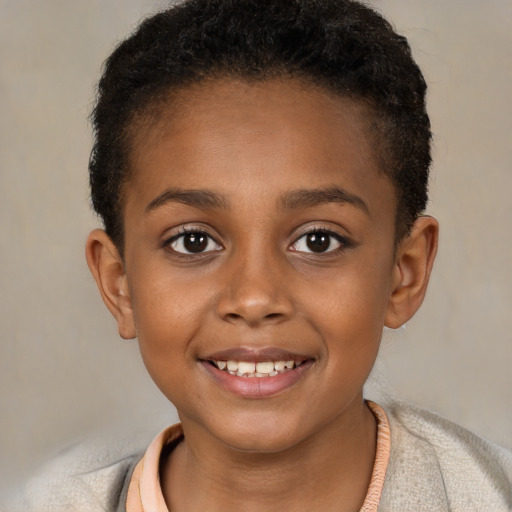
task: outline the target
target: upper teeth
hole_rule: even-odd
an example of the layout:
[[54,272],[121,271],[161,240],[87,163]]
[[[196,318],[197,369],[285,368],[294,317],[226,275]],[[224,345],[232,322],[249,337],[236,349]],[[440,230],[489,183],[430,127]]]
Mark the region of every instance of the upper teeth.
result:
[[254,362],[229,360],[225,361],[221,360],[212,361],[220,370],[224,370],[233,375],[251,377],[265,377],[274,376],[294,368],[300,364],[292,360],[286,361],[272,361]]

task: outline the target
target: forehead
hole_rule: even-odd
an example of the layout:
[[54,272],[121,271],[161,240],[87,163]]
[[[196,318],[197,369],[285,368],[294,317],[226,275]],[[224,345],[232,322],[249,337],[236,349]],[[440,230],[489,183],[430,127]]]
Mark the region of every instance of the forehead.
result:
[[167,188],[207,188],[230,194],[250,188],[252,192],[269,190],[283,191],[288,189],[330,187],[342,184],[343,188],[368,197],[370,202],[386,200],[394,209],[394,191],[387,177],[381,172],[370,130],[367,109],[356,101],[334,95],[319,87],[290,79],[279,79],[252,82],[232,79],[211,80],[173,92],[169,100],[153,108],[147,122],[135,127],[132,138],[131,166],[133,174],[126,191],[127,202],[135,196],[149,201]]

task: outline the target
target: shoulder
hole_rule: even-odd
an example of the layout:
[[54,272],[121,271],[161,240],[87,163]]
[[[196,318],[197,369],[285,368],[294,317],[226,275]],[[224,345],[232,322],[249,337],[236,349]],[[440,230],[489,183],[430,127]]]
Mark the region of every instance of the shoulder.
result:
[[98,438],[71,447],[62,453],[43,468],[25,484],[14,492],[8,503],[8,512],[85,512],[124,511],[125,498],[132,473],[137,463],[142,456],[149,440],[143,439]]
[[379,511],[394,510],[438,511],[466,512],[492,510],[496,512],[512,510],[512,452],[479,437],[466,429],[435,414],[403,403],[394,402],[383,406],[389,418],[391,433],[391,454],[381,504]]

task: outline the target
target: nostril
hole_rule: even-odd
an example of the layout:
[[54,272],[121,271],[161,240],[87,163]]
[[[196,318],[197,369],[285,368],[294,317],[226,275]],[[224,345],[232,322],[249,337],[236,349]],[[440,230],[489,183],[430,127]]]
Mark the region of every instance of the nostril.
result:
[[235,313],[229,313],[225,315],[225,318],[229,320],[236,320],[243,319],[243,316],[239,314]]
[[233,287],[226,293],[219,297],[216,307],[217,314],[225,321],[233,323],[238,323],[243,322],[251,325],[255,325],[264,322],[276,323],[286,319],[293,315],[293,306],[284,292],[266,291],[262,289],[263,284],[257,286],[246,282],[243,286]]
[[272,313],[265,315],[265,317],[264,318],[269,320],[276,319],[280,318],[282,315],[281,313]]
[[255,315],[250,313],[245,315],[231,312],[224,315],[224,320],[234,323],[244,322],[250,324],[268,323],[277,322],[285,317],[283,313],[276,312],[263,315]]

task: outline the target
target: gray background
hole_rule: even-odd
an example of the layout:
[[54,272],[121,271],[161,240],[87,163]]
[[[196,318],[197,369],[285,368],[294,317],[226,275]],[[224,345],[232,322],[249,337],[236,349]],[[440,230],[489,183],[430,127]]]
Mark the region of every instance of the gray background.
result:
[[[139,18],[160,8],[166,2],[143,0],[0,0],[0,335],[0,457],[4,483],[16,479],[69,443],[119,425],[152,424],[154,429],[175,419],[173,410],[146,375],[135,342],[120,342],[114,323],[101,301],[84,262],[84,244],[88,231],[98,225],[88,206],[87,163],[91,140],[88,118],[101,63],[115,44],[133,28]],[[388,16],[409,40],[430,85],[429,105],[435,136],[430,212],[441,221],[441,247],[426,303],[404,331],[385,332],[381,354],[368,390],[370,397],[390,393],[434,410],[512,449],[512,271],[512,170],[512,56],[512,3],[508,0],[377,0],[372,4]]]

